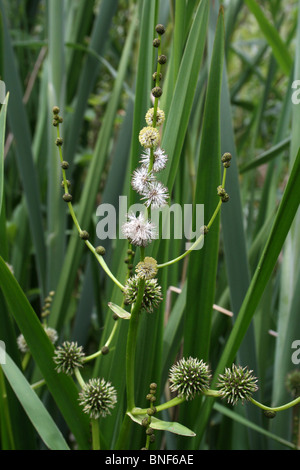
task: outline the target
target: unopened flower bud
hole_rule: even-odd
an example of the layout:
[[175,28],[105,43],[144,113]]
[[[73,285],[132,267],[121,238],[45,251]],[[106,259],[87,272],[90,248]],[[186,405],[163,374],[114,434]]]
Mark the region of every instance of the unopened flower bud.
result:
[[160,55],[158,58],[158,63],[162,65],[164,65],[167,61],[167,57],[164,55]]
[[58,106],[54,106],[52,112],[53,110],[53,114],[55,115],[58,115],[60,111],[60,108]]
[[72,195],[68,193],[65,193],[63,196],[63,200],[66,202],[71,202],[72,200]]
[[101,351],[102,355],[107,355],[109,352],[109,347],[105,346],[103,347],[102,347]]
[[79,235],[81,239],[86,241],[87,240],[89,239],[89,234],[86,230],[82,230]]
[[154,87],[152,90],[152,92],[153,96],[157,98],[161,97],[163,92],[161,88],[159,87]]
[[96,253],[101,256],[104,256],[106,252],[105,248],[102,246],[97,246],[95,249]]
[[161,35],[163,35],[165,33],[165,29],[164,25],[160,24],[157,24],[155,28],[156,32]]
[[55,144],[58,146],[62,146],[63,144],[63,139],[60,137],[59,137],[55,140]]
[[63,161],[61,164],[62,169],[67,170],[69,167],[69,163],[67,161]]
[[157,48],[159,47],[161,42],[159,38],[157,38],[153,40],[153,45],[156,49]]

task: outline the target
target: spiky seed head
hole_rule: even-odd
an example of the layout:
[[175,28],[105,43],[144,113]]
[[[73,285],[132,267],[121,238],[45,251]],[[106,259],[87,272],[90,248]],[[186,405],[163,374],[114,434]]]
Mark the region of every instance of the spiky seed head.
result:
[[157,146],[159,141],[160,137],[159,131],[155,128],[150,126],[147,126],[142,129],[139,134],[139,141],[141,145],[145,148],[153,148]]
[[100,416],[105,417],[109,414],[111,414],[111,409],[113,409],[117,401],[117,393],[115,389],[110,382],[106,382],[103,378],[92,378],[87,382],[82,390],[79,395],[79,401],[80,405],[84,407],[83,410],[85,413],[89,414],[90,418],[94,419],[98,419]]
[[83,367],[83,361],[85,354],[84,354],[82,346],[78,346],[77,342],[73,342],[65,341],[62,345],[57,347],[55,351],[53,360],[56,364],[56,369],[58,373],[62,372],[68,375],[73,375],[75,368]]
[[[148,313],[152,313],[159,305],[162,300],[161,287],[162,286],[158,285],[157,279],[149,279],[145,281],[144,297],[143,295],[142,308]],[[125,304],[131,304],[135,303],[137,296],[140,279],[136,274],[128,279],[126,283],[123,291],[125,298]]]
[[252,370],[249,371],[247,366],[243,368],[243,367],[232,364],[232,368],[226,368],[224,374],[220,374],[217,385],[221,394],[222,398],[226,398],[228,403],[234,405],[240,400],[243,402],[250,399],[253,393],[258,390],[257,383],[257,378],[252,375]]
[[188,400],[193,399],[198,394],[208,389],[211,377],[209,367],[202,359],[200,360],[196,358],[189,357],[188,359],[183,358],[170,368],[169,379],[171,384],[170,387],[171,391],[177,391],[179,397],[184,397]]
[[157,262],[154,258],[150,257],[145,257],[145,259],[137,264],[136,269],[137,276],[142,279],[151,279],[155,278],[156,275],[158,270],[157,266]]

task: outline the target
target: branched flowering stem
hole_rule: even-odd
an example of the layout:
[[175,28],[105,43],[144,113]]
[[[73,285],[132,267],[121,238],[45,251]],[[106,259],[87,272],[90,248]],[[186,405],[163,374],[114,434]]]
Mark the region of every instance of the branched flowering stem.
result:
[[277,407],[269,407],[262,404],[257,401],[251,397],[250,400],[253,404],[257,406],[263,410],[267,411],[278,412],[286,410],[300,403],[300,397],[297,398],[292,401],[287,403],[287,404]]
[[[95,248],[88,240],[84,240],[86,245],[94,255],[101,266],[106,273],[122,291],[124,287],[116,278],[111,272],[104,260],[102,256],[98,255]],[[70,214],[77,229],[80,235],[82,231],[71,202],[67,202]],[[62,168],[63,183],[65,194],[68,194],[68,184],[66,176],[66,172],[64,168]],[[61,163],[63,163],[63,159],[62,150],[61,146],[58,146],[60,159]],[[60,139],[60,134],[59,125],[57,125],[57,138]]]
[[[163,268],[171,265],[181,260],[192,252],[202,241],[205,235],[201,233],[197,240],[196,240],[190,248],[181,255],[176,258],[165,263],[159,264],[158,263],[157,268]],[[207,226],[208,231],[209,230],[213,223],[222,205],[222,200],[220,199],[214,212]],[[227,168],[224,168],[222,183],[222,188],[225,188],[226,174]]]
[[[178,396],[162,404],[155,407],[157,412],[159,412],[179,405],[185,402],[187,398],[183,397],[178,397]],[[213,390],[209,389],[204,391],[203,390],[202,394],[209,397],[220,398],[221,396],[220,392],[216,390]],[[131,414],[134,415],[146,414],[147,413],[147,409],[143,409],[139,408],[136,407],[131,410]]]

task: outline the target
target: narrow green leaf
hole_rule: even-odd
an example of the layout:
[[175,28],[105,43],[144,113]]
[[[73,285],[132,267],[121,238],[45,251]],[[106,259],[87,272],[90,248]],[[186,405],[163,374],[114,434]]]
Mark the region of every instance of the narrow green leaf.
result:
[[90,437],[88,417],[82,411],[78,403],[78,391],[73,379],[65,375],[57,373],[53,359],[54,352],[54,348],[43,328],[37,316],[28,301],[25,295],[1,257],[0,258],[0,286],[9,307],[20,330],[23,334],[33,357],[58,407],[78,442],[79,447],[85,449],[89,449],[89,439]]
[[[249,326],[256,309],[274,268],[283,245],[299,207],[300,199],[299,187],[300,183],[300,150],[299,150],[279,207],[276,216],[272,229],[259,261],[250,285],[228,340],[226,344],[213,378],[212,385],[214,385],[219,374],[234,361],[236,355]],[[206,425],[209,414],[213,405],[213,399],[210,398],[205,400],[204,411],[201,422],[201,431],[197,433],[202,436]]]
[[261,154],[256,158],[252,161],[248,163],[241,166],[239,170],[240,174],[244,173],[259,166],[267,163],[284,151],[290,147],[291,139],[292,138],[288,137],[287,138],[280,142]]
[[256,1],[254,0],[244,0],[249,9],[254,15],[259,25],[261,30],[270,46],[277,61],[279,65],[285,74],[289,76],[292,66],[293,62],[289,52],[275,27],[271,24]]
[[33,158],[31,144],[31,136],[28,118],[22,99],[23,97],[20,78],[15,60],[14,51],[12,45],[3,2],[2,0],[0,2],[0,10],[3,18],[4,38],[5,51],[4,52],[4,79],[7,89],[10,94],[10,102],[8,110],[8,119],[10,127],[15,139],[17,162],[21,180],[23,185],[25,198],[27,204],[30,227],[34,245],[39,280],[39,284],[41,291],[41,298],[44,298],[45,287],[46,261],[45,237],[42,216],[40,196],[38,189],[36,170],[33,163]]
[[6,118],[7,110],[9,95],[8,93],[5,99],[5,103],[2,106],[0,114],[0,212],[1,214],[2,203],[4,188],[4,148],[5,138]]
[[57,427],[52,418],[39,398],[33,390],[23,374],[6,352],[6,363],[2,365],[2,369],[6,377],[19,400],[32,423],[43,441],[50,450],[69,450],[69,446],[67,444],[60,431]]

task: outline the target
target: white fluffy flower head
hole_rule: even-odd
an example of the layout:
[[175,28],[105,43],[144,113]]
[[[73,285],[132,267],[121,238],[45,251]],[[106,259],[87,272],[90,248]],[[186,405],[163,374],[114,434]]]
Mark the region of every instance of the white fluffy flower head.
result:
[[157,238],[156,237],[156,232],[154,224],[152,223],[141,214],[138,217],[134,214],[128,214],[128,221],[123,224],[122,229],[124,235],[133,245],[146,247],[153,239]]
[[[153,152],[153,155],[154,159],[153,164],[152,171],[156,173],[157,173],[165,169],[168,160],[168,156],[166,154],[164,150],[159,147]],[[150,160],[150,149],[145,149],[145,150],[141,156],[141,158],[140,163],[144,164],[149,170]]]

